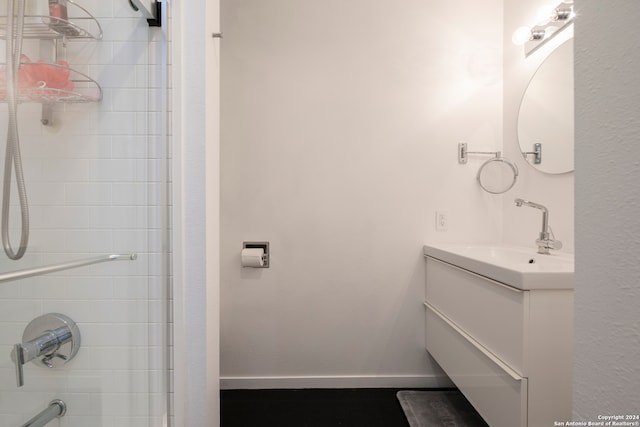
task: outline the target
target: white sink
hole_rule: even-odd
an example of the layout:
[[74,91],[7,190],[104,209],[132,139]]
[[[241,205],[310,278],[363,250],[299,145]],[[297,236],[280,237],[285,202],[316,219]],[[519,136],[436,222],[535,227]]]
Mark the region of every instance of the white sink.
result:
[[553,253],[549,255],[538,254],[535,247],[530,248],[504,245],[429,244],[424,246],[424,254],[494,280],[523,290],[534,289],[574,289],[574,254],[562,253]]

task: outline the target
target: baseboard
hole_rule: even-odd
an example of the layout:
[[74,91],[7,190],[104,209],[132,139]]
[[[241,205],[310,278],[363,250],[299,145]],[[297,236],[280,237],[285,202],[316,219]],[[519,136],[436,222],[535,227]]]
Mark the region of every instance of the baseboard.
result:
[[220,388],[224,390],[239,389],[297,389],[320,388],[434,388],[455,387],[446,375],[431,375],[417,376],[412,376],[307,376],[285,377],[220,377]]

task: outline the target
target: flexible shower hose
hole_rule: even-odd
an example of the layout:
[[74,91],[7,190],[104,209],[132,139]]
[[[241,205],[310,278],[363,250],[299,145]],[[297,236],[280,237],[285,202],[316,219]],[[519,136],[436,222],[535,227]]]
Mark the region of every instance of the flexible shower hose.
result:
[[[15,260],[21,259],[27,248],[29,236],[29,212],[20,151],[17,117],[18,75],[21,57],[24,26],[25,0],[8,0],[7,5],[7,35],[6,58],[6,77],[8,108],[9,116],[4,170],[1,227],[1,237],[4,250],[9,258]],[[9,233],[10,202],[11,194],[12,168],[14,167],[21,212],[21,230],[19,246],[17,252],[12,248]],[[17,16],[14,17],[15,2],[16,2],[17,1]]]

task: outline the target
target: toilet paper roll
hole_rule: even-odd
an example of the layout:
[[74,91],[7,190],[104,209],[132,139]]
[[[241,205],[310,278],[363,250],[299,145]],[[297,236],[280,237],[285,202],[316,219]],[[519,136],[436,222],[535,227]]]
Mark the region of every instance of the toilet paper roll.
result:
[[242,250],[241,259],[242,267],[250,267],[259,268],[264,266],[263,256],[265,251],[261,248],[246,248]]

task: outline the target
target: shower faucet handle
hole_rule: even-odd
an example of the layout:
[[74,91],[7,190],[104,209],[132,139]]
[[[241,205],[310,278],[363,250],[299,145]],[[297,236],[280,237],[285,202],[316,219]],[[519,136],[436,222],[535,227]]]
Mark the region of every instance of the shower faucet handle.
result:
[[24,377],[23,366],[25,362],[24,359],[24,353],[23,348],[21,344],[15,344],[13,349],[11,353],[11,358],[15,364],[16,372],[16,384],[18,388],[24,385]]
[[23,334],[22,343],[15,344],[11,353],[11,358],[14,362],[16,370],[16,383],[18,387],[24,386],[24,379],[23,366],[30,361],[41,361],[36,365],[54,368],[66,363],[76,355],[80,345],[80,332],[75,322],[66,316],[58,313],[49,313],[32,320],[27,326]]

